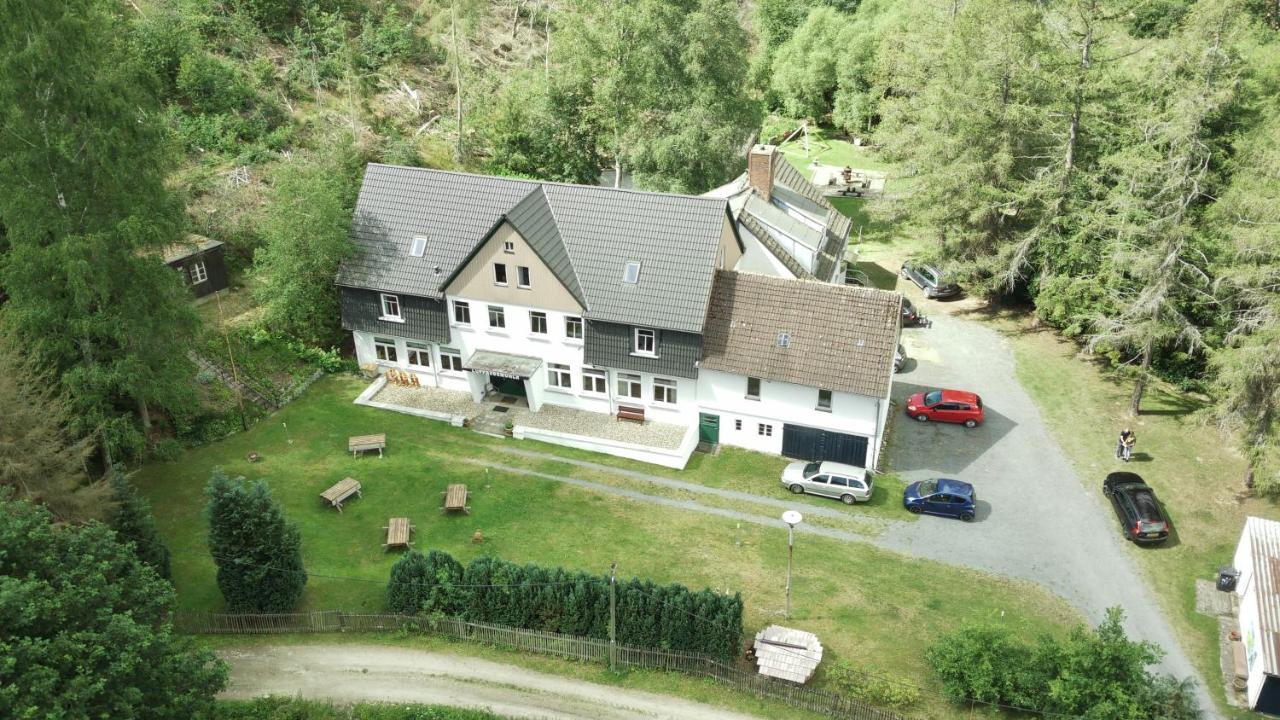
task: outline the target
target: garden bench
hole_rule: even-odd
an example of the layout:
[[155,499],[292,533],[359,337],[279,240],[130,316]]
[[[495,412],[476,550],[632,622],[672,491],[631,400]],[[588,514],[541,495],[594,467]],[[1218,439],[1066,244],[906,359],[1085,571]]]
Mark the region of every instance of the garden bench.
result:
[[332,486],[321,494],[322,499],[342,513],[342,503],[353,495],[361,497],[361,484],[351,477],[347,477]]
[[384,551],[394,547],[403,547],[407,548],[411,547],[410,535],[415,529],[410,523],[408,518],[399,517],[389,519],[388,526],[383,527],[387,532],[387,539],[384,545]]
[[450,484],[444,492],[445,497],[442,511],[460,510],[468,514],[470,509],[466,504],[468,494],[468,490],[466,484]]
[[385,434],[373,434],[375,435],[354,436],[350,437],[348,447],[350,452],[355,456],[366,451],[377,450],[381,458],[386,445],[386,438]]
[[642,424],[645,422],[645,411],[643,407],[628,406],[619,404],[617,414],[617,419],[622,420],[626,420],[638,422]]

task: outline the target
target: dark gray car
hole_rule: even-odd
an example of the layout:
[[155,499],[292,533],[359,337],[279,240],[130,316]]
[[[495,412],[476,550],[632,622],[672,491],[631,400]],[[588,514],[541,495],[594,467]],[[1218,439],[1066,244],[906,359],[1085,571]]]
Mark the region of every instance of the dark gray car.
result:
[[946,298],[956,296],[960,291],[959,286],[944,275],[934,266],[923,263],[918,263],[908,260],[902,264],[901,274],[904,278],[910,280],[920,287],[927,298]]

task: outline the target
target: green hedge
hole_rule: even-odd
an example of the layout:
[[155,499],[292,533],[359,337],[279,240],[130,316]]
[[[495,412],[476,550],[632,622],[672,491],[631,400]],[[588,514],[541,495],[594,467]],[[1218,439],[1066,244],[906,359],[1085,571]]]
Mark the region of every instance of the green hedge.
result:
[[328,702],[279,697],[269,697],[245,701],[222,701],[216,704],[215,720],[503,720],[503,717],[481,710],[425,705],[387,704],[368,703],[338,706]]
[[[432,550],[428,555],[411,551],[393,566],[388,587],[388,607],[396,613],[459,616],[472,621],[602,639],[608,638],[609,604],[608,576],[511,563],[490,557],[478,557],[464,567],[445,552]],[[701,653],[729,661],[739,653],[741,641],[743,605],[740,594],[724,595],[705,589],[696,593],[679,584],[661,585],[635,578],[617,583],[617,642],[634,646]]]

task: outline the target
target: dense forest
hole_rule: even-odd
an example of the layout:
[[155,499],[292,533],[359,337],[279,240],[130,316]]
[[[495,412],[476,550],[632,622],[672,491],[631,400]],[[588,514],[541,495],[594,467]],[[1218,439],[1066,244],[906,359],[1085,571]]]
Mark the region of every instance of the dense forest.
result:
[[[76,479],[154,453],[163,438],[192,425],[204,402],[189,351],[206,334],[178,279],[152,256],[158,249],[194,233],[225,242],[234,274],[250,287],[259,308],[253,336],[301,355],[343,343],[332,277],[349,246],[347,228],[363,165],[371,161],[593,183],[609,172],[648,189],[700,193],[742,172],[743,151],[766,117],[806,120],[858,137],[914,178],[913,191],[877,202],[871,212],[906,221],[929,241],[929,254],[990,299],[1034,305],[1037,317],[1133,376],[1135,412],[1148,381],[1161,377],[1212,397],[1215,423],[1241,446],[1258,490],[1280,494],[1280,65],[1280,4],[1272,0],[862,0],[404,0],[0,0],[0,324],[4,381],[22,390],[0,396],[0,413],[10,418],[35,400],[43,410],[30,423],[0,426],[0,445],[40,456],[0,467],[0,481],[36,498],[103,492]],[[67,500],[53,504],[74,513],[97,503]]]

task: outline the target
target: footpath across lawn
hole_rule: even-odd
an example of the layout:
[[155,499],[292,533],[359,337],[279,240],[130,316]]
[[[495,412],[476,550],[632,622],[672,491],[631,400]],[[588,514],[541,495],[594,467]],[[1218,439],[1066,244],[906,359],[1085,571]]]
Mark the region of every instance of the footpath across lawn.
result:
[[[181,610],[220,610],[223,606],[206,546],[203,488],[213,468],[221,466],[232,474],[265,479],[291,519],[299,524],[309,580],[300,610],[382,611],[389,569],[400,553],[382,551],[388,517],[408,516],[416,527],[415,547],[445,549],[464,562],[481,554],[603,573],[617,560],[620,574],[744,594],[748,633],[782,619],[787,552],[785,530],[661,507],[548,480],[485,468],[483,460],[535,469],[549,461],[524,458],[496,450],[497,446],[544,449],[548,446],[491,438],[438,422],[351,404],[366,382],[346,375],[325,378],[285,409],[242,434],[185,453],[175,461],[143,467],[134,478],[154,504],[161,532],[173,552],[173,572]],[[1080,619],[1074,610],[1039,587],[889,553],[865,544],[797,535],[791,625],[817,633],[831,655],[897,679],[933,686],[923,662],[924,650],[938,635],[971,620],[1002,620],[1026,636],[1059,631]],[[753,456],[765,469],[758,470],[750,457],[730,453],[702,460],[688,476],[708,480],[759,472],[777,489],[777,459]],[[323,505],[318,493],[347,475],[363,483],[363,498],[349,501],[341,514]],[[346,451],[347,436],[380,432],[387,434],[387,456],[353,459]],[[443,516],[439,509],[446,484],[464,482],[472,489],[470,515]],[[931,691],[924,701],[933,717],[950,713],[950,707]],[[261,453],[261,462],[247,462],[249,452]],[[471,540],[476,531],[483,532],[483,544]]]

